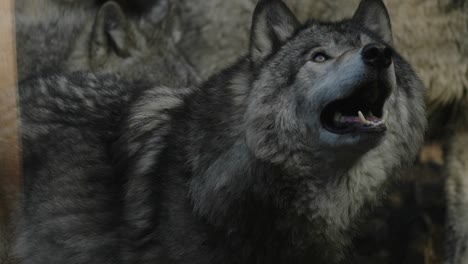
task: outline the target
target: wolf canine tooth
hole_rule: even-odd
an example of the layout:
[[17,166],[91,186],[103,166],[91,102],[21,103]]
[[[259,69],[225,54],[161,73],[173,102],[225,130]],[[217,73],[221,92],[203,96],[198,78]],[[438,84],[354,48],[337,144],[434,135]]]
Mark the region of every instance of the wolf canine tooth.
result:
[[385,110],[383,115],[382,120],[383,121],[387,120],[388,114],[388,110]]
[[367,120],[366,119],[362,112],[360,111],[358,111],[358,115],[361,123],[364,124],[369,124],[371,123]]

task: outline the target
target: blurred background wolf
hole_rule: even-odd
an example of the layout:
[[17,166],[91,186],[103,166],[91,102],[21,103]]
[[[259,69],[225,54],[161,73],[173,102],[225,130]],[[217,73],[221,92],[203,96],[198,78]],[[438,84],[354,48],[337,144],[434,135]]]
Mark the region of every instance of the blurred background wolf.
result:
[[[154,79],[162,79],[169,84],[188,86],[196,84],[218,70],[233,62],[239,53],[247,47],[251,14],[257,0],[178,0],[170,1],[158,0],[120,1],[112,2],[92,0],[16,0],[16,19],[19,80],[23,80],[49,72],[91,71],[122,75],[134,80],[144,75],[154,75]],[[410,61],[428,88],[427,99],[430,127],[427,138],[431,146],[441,146],[443,154],[429,159],[432,166],[422,165],[406,174],[411,181],[408,193],[400,194],[403,198],[395,198],[390,192],[386,209],[400,203],[399,208],[404,207],[408,197],[418,210],[410,214],[416,219],[416,227],[411,226],[410,235],[415,244],[407,243],[403,254],[388,245],[362,250],[372,252],[373,258],[363,259],[369,263],[380,261],[387,263],[440,263],[468,263],[468,41],[468,2],[463,0],[385,0],[393,22],[394,44]],[[285,0],[302,21],[310,17],[337,20],[351,15],[359,0]],[[155,73],[150,70],[168,63],[173,64],[177,78],[171,78],[173,73]],[[392,216],[386,215],[375,230],[378,234],[389,228]],[[374,236],[364,238],[362,244],[368,247],[368,241],[380,240]],[[437,199],[428,199],[432,194],[427,188],[438,194]],[[435,232],[440,225],[445,225],[445,232]],[[3,252],[8,252],[8,243],[2,243]],[[10,210],[12,205],[4,204],[3,212]],[[7,261],[0,251],[0,261]],[[435,176],[426,168],[435,169]],[[9,191],[4,190],[0,195],[5,196]],[[6,232],[6,225],[2,225],[2,231]]]

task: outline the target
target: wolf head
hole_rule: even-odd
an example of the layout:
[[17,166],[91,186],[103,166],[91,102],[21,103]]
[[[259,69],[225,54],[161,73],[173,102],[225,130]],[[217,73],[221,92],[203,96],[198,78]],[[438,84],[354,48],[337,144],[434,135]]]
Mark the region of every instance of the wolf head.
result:
[[247,109],[244,116],[247,145],[257,158],[283,166],[289,175],[284,177],[285,182],[300,180],[303,185],[295,198],[296,211],[307,212],[309,218],[319,217],[344,228],[366,201],[374,201],[384,181],[402,165],[413,159],[422,143],[426,122],[423,99],[424,87],[406,61],[393,49],[391,25],[387,10],[381,0],[363,0],[352,19],[334,23],[311,21],[301,26],[293,15],[280,0],[260,1],[255,11],[251,35],[250,56],[252,71],[251,84],[246,100]]
[[[424,121],[422,95],[423,87],[408,65],[391,47],[392,39],[390,20],[386,8],[380,0],[364,0],[360,5],[352,19],[336,23],[325,23],[311,20],[302,26],[281,1],[261,1],[255,11],[251,35],[250,58],[254,73],[254,78],[248,99],[248,107],[246,117],[248,143],[258,158],[276,161],[285,160],[296,152],[309,152],[326,156],[329,164],[349,168],[366,153],[374,149],[379,149],[385,141],[395,138],[402,142],[412,141],[423,133]],[[405,156],[415,151],[400,153]]]
[[19,0],[16,6],[16,11],[18,46],[18,66],[20,79],[41,74],[61,72],[90,71],[97,73],[118,73],[126,78],[135,80],[150,79],[156,83],[162,83],[173,86],[185,86],[197,80],[196,74],[175,45],[179,41],[180,35],[178,10],[175,4],[167,0],[143,0],[131,1],[121,0],[111,1],[89,0]]
[[[228,207],[240,208],[239,202],[250,187],[260,197],[274,197],[275,203],[291,216],[306,219],[308,230],[298,227],[300,233],[313,232],[309,237],[323,237],[340,244],[343,240],[340,234],[348,228],[366,203],[376,201],[386,181],[403,165],[412,161],[421,145],[426,124],[423,99],[424,87],[406,61],[393,49],[390,20],[384,4],[379,0],[363,0],[353,18],[335,23],[311,21],[301,25],[284,3],[278,0],[264,0],[259,2],[254,13],[249,55],[237,65],[211,80],[203,89],[211,90],[198,100],[208,100],[221,89],[233,99],[228,103],[217,98],[211,106],[197,104],[197,108],[205,108],[210,119],[197,127],[211,123],[210,129],[198,136],[193,163],[196,176],[191,183],[191,193],[197,211],[218,223],[233,218]],[[233,145],[230,149],[218,139],[227,134]],[[215,136],[217,144],[205,140],[208,133],[223,133]],[[258,176],[259,172],[268,167],[268,176]],[[214,105],[222,105],[217,114],[212,113]],[[258,187],[259,181],[266,181],[267,187],[262,189]],[[220,128],[227,125],[233,130],[228,133]],[[252,160],[263,164],[252,169]],[[215,201],[208,197],[225,197]],[[238,109],[235,115],[228,109]],[[222,118],[214,118],[227,112]],[[218,218],[227,215],[222,221]]]

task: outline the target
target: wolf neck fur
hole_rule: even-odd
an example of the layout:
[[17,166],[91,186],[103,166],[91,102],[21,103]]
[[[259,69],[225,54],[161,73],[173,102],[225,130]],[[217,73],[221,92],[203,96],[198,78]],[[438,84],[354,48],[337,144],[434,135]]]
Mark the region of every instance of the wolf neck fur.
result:
[[[275,215],[276,222],[270,231],[277,231],[282,228],[285,233],[289,232],[294,228],[286,223],[302,224],[301,231],[311,230],[310,236],[331,224],[329,219],[324,218],[326,214],[318,213],[313,201],[319,198],[320,188],[333,188],[329,185],[341,184],[345,181],[349,170],[356,160],[350,158],[341,162],[341,169],[337,170],[335,162],[324,157],[331,157],[319,152],[314,153],[294,152],[286,154],[283,161],[276,163],[260,160],[254,156],[245,139],[245,127],[243,116],[247,108],[246,104],[254,77],[252,71],[236,71],[235,68],[247,68],[251,65],[247,59],[243,59],[237,64],[211,79],[199,90],[190,101],[191,131],[188,154],[194,174],[188,186],[195,212],[212,224],[232,227],[236,223],[244,221],[262,221],[252,210],[267,210]],[[340,226],[340,233],[349,226]],[[205,100],[196,100],[199,95]],[[212,115],[212,111],[216,111],[219,115]],[[324,164],[318,167],[310,164]],[[202,106],[197,101],[204,101]]]

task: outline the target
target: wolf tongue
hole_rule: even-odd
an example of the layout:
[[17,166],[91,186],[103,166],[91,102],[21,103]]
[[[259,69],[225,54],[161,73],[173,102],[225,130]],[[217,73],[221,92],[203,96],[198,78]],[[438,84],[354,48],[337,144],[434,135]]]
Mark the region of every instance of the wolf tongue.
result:
[[381,121],[383,119],[373,116],[372,114],[371,116],[367,116],[366,118],[368,121],[375,122]]
[[359,117],[355,116],[343,116],[341,120],[341,122],[346,123],[359,123],[360,121]]

